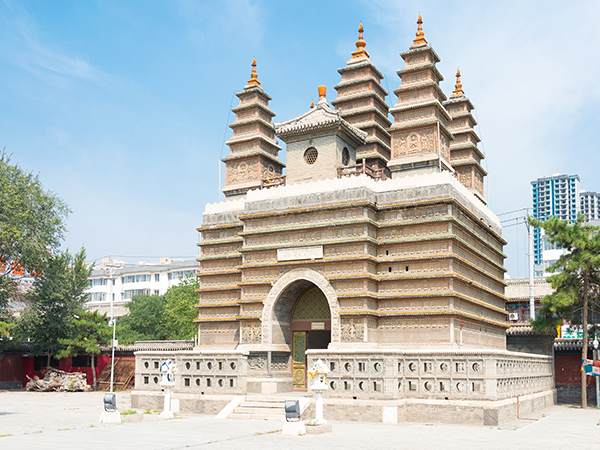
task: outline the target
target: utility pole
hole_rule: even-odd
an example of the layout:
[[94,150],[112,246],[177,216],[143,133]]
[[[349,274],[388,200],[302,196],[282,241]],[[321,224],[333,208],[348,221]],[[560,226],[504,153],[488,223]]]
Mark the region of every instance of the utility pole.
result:
[[533,247],[533,228],[526,218],[526,224],[528,232],[529,250],[529,296],[530,312],[530,316],[531,320],[535,320],[535,309],[534,286],[534,270]]

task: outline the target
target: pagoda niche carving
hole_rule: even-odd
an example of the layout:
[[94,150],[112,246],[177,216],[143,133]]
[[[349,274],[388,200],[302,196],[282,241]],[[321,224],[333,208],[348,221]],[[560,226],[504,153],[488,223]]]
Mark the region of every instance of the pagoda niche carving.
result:
[[223,192],[227,198],[237,198],[243,196],[248,190],[260,188],[264,180],[282,177],[285,165],[278,157],[278,153],[281,149],[275,139],[275,130],[271,122],[275,114],[269,109],[268,104],[272,98],[266,93],[260,85],[256,71],[256,62],[253,58],[251,77],[244,89],[235,94],[239,99],[239,104],[231,110],[236,114],[236,119],[230,126],[233,130],[233,137],[225,143],[230,147],[230,154],[222,160],[226,165],[226,179]]
[[359,25],[359,38],[355,45],[357,49],[352,54],[352,58],[348,60],[346,66],[337,70],[342,76],[341,82],[334,87],[338,93],[338,97],[331,103],[346,121],[367,133],[366,143],[358,148],[356,154],[357,163],[361,163],[364,158],[366,164],[377,169],[386,168],[391,153],[389,128],[391,123],[388,117],[389,109],[385,99],[388,93],[381,85],[382,73],[378,70],[370,59],[370,54],[365,50],[366,43],[363,39],[363,24]]
[[455,89],[450,98],[443,104],[453,119],[448,125],[455,138],[450,145],[450,162],[456,173],[457,178],[484,203],[487,203],[484,194],[484,182],[487,171],[482,167],[481,162],[484,156],[478,147],[479,137],[473,128],[477,123],[471,113],[474,107],[470,100],[465,96],[460,79],[460,70],[457,69]]
[[398,98],[398,102],[390,111],[394,117],[394,123],[389,130],[391,135],[391,160],[387,163],[393,177],[446,170],[453,172],[450,162],[450,143],[454,138],[447,125],[451,118],[442,103],[447,99],[438,83],[444,78],[435,66],[441,59],[427,42],[422,29],[422,20],[419,14],[416,37],[408,51],[401,53],[406,65],[397,73],[402,80],[401,85],[394,91]]

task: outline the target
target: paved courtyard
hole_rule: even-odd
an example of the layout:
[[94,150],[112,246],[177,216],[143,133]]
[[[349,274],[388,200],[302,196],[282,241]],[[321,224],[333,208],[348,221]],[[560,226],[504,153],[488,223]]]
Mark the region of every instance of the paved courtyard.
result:
[[[218,420],[211,416],[184,414],[172,420],[159,420],[157,414],[147,414],[143,423],[99,424],[103,393],[34,393],[19,391],[1,391],[0,396],[0,449],[28,449],[32,448],[87,449],[227,449],[236,448],[265,450],[286,448],[303,449],[327,448],[332,449],[412,448],[417,449],[460,449],[483,448],[487,450],[504,449],[560,449],[571,448],[600,450],[600,410],[592,409],[585,410],[560,406],[541,411],[529,418],[539,420],[521,420],[498,427],[404,423],[396,425],[343,422],[333,422],[333,433],[292,437],[280,435],[282,423],[264,421]],[[118,393],[119,408],[123,411],[129,409],[129,393]]]

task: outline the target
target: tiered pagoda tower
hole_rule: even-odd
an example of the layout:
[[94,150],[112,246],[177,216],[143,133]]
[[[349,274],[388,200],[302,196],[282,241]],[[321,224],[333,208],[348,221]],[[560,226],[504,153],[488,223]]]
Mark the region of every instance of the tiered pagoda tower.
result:
[[248,190],[261,187],[262,180],[268,180],[282,176],[282,172],[285,165],[278,157],[278,153],[281,149],[275,139],[274,128],[270,120],[276,115],[267,107],[271,98],[260,85],[256,71],[256,62],[253,58],[251,77],[243,91],[235,93],[239,100],[239,105],[231,110],[236,114],[236,119],[230,126],[233,130],[233,137],[226,143],[230,148],[230,154],[222,160],[226,165],[226,182],[223,191],[227,198],[238,198],[244,195]]
[[364,159],[367,165],[377,169],[385,168],[390,158],[390,135],[388,130],[392,122],[388,119],[388,106],[386,102],[387,91],[381,86],[382,73],[378,70],[370,59],[369,54],[365,49],[366,43],[363,39],[363,25],[359,24],[359,38],[356,44],[356,51],[352,52],[352,58],[348,60],[346,66],[337,70],[342,76],[342,81],[334,87],[338,92],[338,97],[331,103],[346,121],[367,133],[366,143],[357,149],[356,158],[359,164]]
[[398,102],[390,111],[394,116],[394,123],[390,129],[392,153],[388,166],[394,179],[400,176],[446,170],[454,171],[450,164],[450,155],[449,146],[454,137],[446,125],[452,119],[442,104],[447,98],[438,84],[444,78],[435,66],[441,60],[424,37],[421,18],[419,14],[416,37],[408,51],[400,54],[405,61],[405,65],[398,73],[402,80],[400,87],[394,91],[398,98]]
[[444,105],[453,119],[448,125],[455,138],[450,144],[450,161],[460,182],[478,197],[482,202],[487,203],[484,194],[484,178],[487,174],[480,161],[485,157],[476,144],[481,140],[473,128],[477,123],[470,112],[475,108],[470,100],[465,96],[460,79],[460,70],[457,70],[455,88],[449,100],[445,101]]

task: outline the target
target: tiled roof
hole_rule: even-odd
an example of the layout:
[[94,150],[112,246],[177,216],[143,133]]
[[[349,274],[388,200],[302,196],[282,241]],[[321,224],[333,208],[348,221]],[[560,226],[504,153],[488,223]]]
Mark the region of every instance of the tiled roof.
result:
[[342,127],[362,144],[364,143],[367,133],[350,124],[342,118],[340,112],[332,110],[328,103],[324,100],[320,100],[315,107],[296,118],[283,122],[275,123],[276,132],[278,136],[307,132],[324,128],[328,128],[337,125]]

